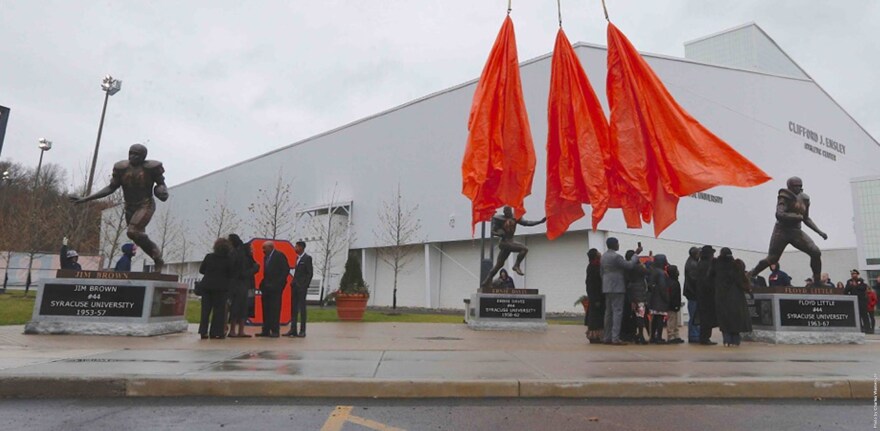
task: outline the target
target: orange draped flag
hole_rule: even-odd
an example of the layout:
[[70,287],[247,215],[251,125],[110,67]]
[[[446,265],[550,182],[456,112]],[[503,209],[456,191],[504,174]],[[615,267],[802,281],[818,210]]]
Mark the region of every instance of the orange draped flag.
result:
[[608,123],[600,103],[582,67],[578,57],[561,27],[557,35],[552,61],[548,113],[547,164],[547,178],[545,207],[547,220],[547,237],[552,240],[563,234],[573,222],[584,216],[582,203],[592,204],[592,226],[594,231],[607,210],[609,202],[609,186],[605,172],[605,158],[602,151],[608,152]]
[[699,123],[676,102],[650,67],[621,32],[609,22],[607,31],[608,43],[608,55],[607,94],[610,107],[610,134],[612,157],[610,169],[625,184],[620,184],[622,204],[628,228],[641,228],[637,214],[650,223],[653,215],[654,232],[656,237],[675,221],[679,198],[720,185],[749,187],[761,184],[771,179],[767,174]]
[[530,194],[536,163],[534,148],[522,92],[513,23],[509,15],[505,20],[495,42],[481,76],[474,95],[468,126],[469,134],[462,165],[463,188],[461,192],[472,201],[472,230],[478,222],[491,220],[497,208],[507,204],[512,207],[517,218],[525,214],[524,199]]

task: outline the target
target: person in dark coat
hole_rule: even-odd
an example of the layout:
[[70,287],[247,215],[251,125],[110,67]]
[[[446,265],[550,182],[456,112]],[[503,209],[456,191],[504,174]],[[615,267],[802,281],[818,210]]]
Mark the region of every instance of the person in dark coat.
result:
[[857,297],[859,315],[862,331],[867,332],[869,321],[867,307],[867,292],[868,286],[860,276],[860,272],[856,269],[851,270],[851,279],[848,280],[844,288],[844,294],[849,295],[853,295]]
[[715,296],[714,281],[709,275],[714,257],[715,249],[708,245],[701,247],[700,256],[700,260],[696,269],[696,275],[698,294],[698,308],[697,312],[700,320],[700,330],[699,343],[702,345],[716,345],[716,342],[711,341],[711,337],[712,329],[717,326],[717,322],[715,306]]
[[121,248],[123,254],[117,262],[114,268],[115,271],[126,272],[130,272],[132,259],[136,253],[136,248],[135,244],[131,243],[125,243]]
[[[248,302],[249,292],[254,289],[254,275],[258,272],[259,268],[253,258],[249,243],[245,245],[237,234],[231,234],[227,237],[233,247],[231,253],[234,269],[229,293],[229,301],[230,305],[229,314],[230,328],[227,337],[238,338],[246,338],[251,336],[244,332],[245,323],[248,316]],[[236,334],[236,325],[238,329]]]
[[509,275],[506,269],[501,269],[498,278],[493,281],[492,286],[493,288],[504,289],[515,289],[515,284],[513,280]]
[[770,265],[769,267],[771,271],[768,281],[770,287],[784,286],[791,286],[791,277],[785,272],[781,270],[781,267],[778,262]]
[[718,325],[722,333],[725,346],[740,346],[742,332],[752,332],[751,318],[746,299],[746,295],[751,293],[751,284],[749,280],[744,262],[733,257],[732,252],[729,248],[723,247],[720,252],[718,257],[713,264],[710,273],[715,289],[715,296],[714,300]]
[[699,258],[700,249],[692,246],[689,250],[689,256],[684,266],[684,289],[683,293],[687,301],[687,305],[689,317],[688,326],[688,343],[698,343],[700,331],[698,316],[698,292],[696,274]]
[[667,344],[663,337],[663,332],[665,321],[669,311],[670,289],[670,282],[666,271],[668,263],[665,254],[656,254],[648,276],[648,286],[649,294],[648,309],[651,315],[651,337],[650,342],[654,344]]
[[[306,303],[307,291],[313,277],[313,270],[312,257],[305,253],[305,241],[297,241],[294,248],[297,254],[297,260],[294,267],[295,271],[291,284],[291,310],[292,314],[290,330],[285,335],[291,337],[298,337],[302,338],[306,337],[306,332],[307,310]],[[301,321],[299,332],[295,331],[299,319]]]
[[226,238],[219,238],[214,243],[213,252],[206,255],[200,266],[199,272],[205,276],[200,281],[203,291],[201,303],[202,307],[199,331],[202,339],[208,338],[209,334],[211,339],[223,339],[226,321],[226,307],[227,297],[235,270],[231,255],[231,244]]
[[281,297],[289,276],[289,264],[287,258],[282,252],[275,250],[274,242],[266,240],[261,247],[264,254],[263,271],[263,279],[260,284],[262,299],[263,322],[262,331],[255,335],[259,337],[269,337],[276,338],[280,336]]
[[593,248],[588,251],[588,258],[589,262],[586,271],[586,290],[589,301],[588,312],[586,317],[587,333],[587,337],[590,343],[601,343],[604,335],[605,298],[602,292],[602,281],[600,273],[600,264],[601,254],[597,249]]
[[667,273],[669,277],[669,293],[670,297],[669,304],[669,310],[666,327],[668,336],[666,341],[671,344],[677,344],[684,343],[684,340],[679,337],[680,317],[680,312],[682,304],[682,289],[679,280],[680,274],[677,265],[669,265],[667,269]]
[[[647,306],[648,298],[647,281],[648,271],[646,267],[642,265],[638,265],[626,271],[626,295],[630,309],[629,313],[625,314],[626,321],[631,323],[623,326],[627,335],[626,342],[631,340],[638,344],[644,345],[648,343],[645,334],[647,326]],[[636,252],[632,250],[628,250],[625,255],[625,258],[628,262]]]

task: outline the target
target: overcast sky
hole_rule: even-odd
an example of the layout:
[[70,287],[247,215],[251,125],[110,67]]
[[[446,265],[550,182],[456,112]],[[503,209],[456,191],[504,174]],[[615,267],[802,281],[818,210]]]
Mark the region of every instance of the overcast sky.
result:
[[[170,186],[479,76],[505,14],[507,0],[283,1],[80,1],[0,0],[0,104],[13,109],[1,158],[35,166],[39,157],[37,140],[44,136],[56,144],[43,161],[62,165],[74,180],[81,179],[90,162],[102,106],[101,78],[108,73],[124,81],[121,92],[110,98],[95,184],[104,184],[114,161],[123,159],[130,144],[149,140],[150,157],[164,161]],[[756,22],[875,138],[880,138],[880,88],[876,78],[880,65],[877,44],[880,39],[880,0],[819,1],[809,0],[607,0],[611,18],[640,51],[683,57],[683,42],[749,22]],[[513,16],[521,61],[551,52],[557,27],[556,0],[513,0]],[[563,25],[570,40],[605,45],[605,23],[600,0],[562,0]]]

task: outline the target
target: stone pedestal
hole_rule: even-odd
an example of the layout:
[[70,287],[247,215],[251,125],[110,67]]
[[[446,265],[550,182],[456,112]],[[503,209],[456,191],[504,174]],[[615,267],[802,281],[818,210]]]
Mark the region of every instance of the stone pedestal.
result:
[[502,330],[525,331],[545,331],[547,327],[545,308],[545,296],[537,294],[537,290],[528,290],[529,293],[518,293],[524,289],[513,289],[509,292],[495,289],[493,293],[476,293],[471,295],[469,303],[467,303],[466,320],[468,327],[475,330]]
[[865,338],[861,330],[856,296],[844,295],[839,290],[827,288],[777,287],[773,288],[755,288],[754,300],[748,300],[752,319],[753,332],[743,334],[744,340],[783,344],[862,344]]
[[185,317],[187,286],[177,282],[177,276],[147,273],[92,271],[59,271],[56,278],[40,280],[32,319],[25,327],[25,334],[71,334],[148,336],[180,332],[186,332],[188,324]]

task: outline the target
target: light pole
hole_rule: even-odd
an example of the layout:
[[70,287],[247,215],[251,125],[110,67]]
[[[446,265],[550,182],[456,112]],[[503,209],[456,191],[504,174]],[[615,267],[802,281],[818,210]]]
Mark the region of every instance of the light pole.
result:
[[32,210],[31,215],[31,232],[30,239],[31,241],[29,253],[29,259],[27,277],[25,289],[25,296],[27,296],[29,290],[31,279],[31,271],[36,245],[36,238],[35,215],[37,207],[37,203],[38,195],[37,191],[38,187],[42,162],[44,153],[52,148],[52,142],[44,138],[40,138],[38,142],[38,147],[41,151],[34,181]]
[[[7,289],[8,277],[8,270],[9,262],[11,254],[11,250],[7,249],[8,250],[1,250],[7,254],[5,265],[4,278],[3,282],[2,289],[0,289],[0,294],[5,294]],[[11,179],[9,171],[4,171],[0,177],[0,184],[4,191],[4,195],[9,192],[5,191],[9,186]],[[6,202],[4,201],[4,206],[6,206]]]
[[115,94],[121,90],[121,80],[115,79],[111,75],[106,75],[102,82],[101,87],[105,94],[101,117],[99,125],[95,148],[89,174],[85,196],[89,196],[91,193],[95,168],[101,139],[103,126],[109,97]]

